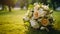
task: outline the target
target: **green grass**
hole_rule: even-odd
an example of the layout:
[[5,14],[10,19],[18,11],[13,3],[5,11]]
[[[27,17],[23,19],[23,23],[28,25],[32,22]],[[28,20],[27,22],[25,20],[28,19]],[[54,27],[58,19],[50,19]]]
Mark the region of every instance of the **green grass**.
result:
[[60,11],[57,11],[53,13],[54,19],[56,20],[54,24],[55,29],[60,30]]
[[[48,32],[44,31],[35,30],[30,28],[29,23],[25,23],[26,25],[25,26],[23,21],[22,18],[26,12],[26,10],[13,10],[12,12],[8,12],[8,11],[0,11],[0,34],[48,34]],[[56,20],[56,22],[54,23],[54,27],[56,30],[60,30],[60,27],[59,27],[60,26],[60,19],[59,18],[60,18],[60,12],[54,12],[53,15]],[[54,30],[54,33],[51,33],[50,31],[49,33],[51,33],[51,34],[56,34]],[[58,31],[57,33],[59,33]],[[27,25],[27,26],[26,25]]]
[[[26,11],[27,10],[23,11],[25,10],[20,10],[18,11],[14,11],[10,12],[6,11],[4,12],[3,10],[0,14],[0,34],[24,34],[25,30],[26,31],[22,18],[24,14]],[[23,14],[23,12],[24,12],[24,13]]]

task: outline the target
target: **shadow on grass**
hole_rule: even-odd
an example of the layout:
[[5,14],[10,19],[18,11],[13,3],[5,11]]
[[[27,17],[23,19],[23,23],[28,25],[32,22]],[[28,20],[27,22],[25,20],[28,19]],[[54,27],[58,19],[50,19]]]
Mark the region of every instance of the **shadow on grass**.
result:
[[60,34],[60,31],[55,30],[53,29],[50,31],[49,32],[45,31],[37,30],[30,27],[28,27],[28,32],[25,33],[28,34]]
[[55,10],[55,12],[60,12],[60,10]]
[[48,34],[60,34],[60,31],[55,30],[51,30],[53,31],[48,32]]
[[5,11],[0,11],[0,15],[11,14],[13,12]]

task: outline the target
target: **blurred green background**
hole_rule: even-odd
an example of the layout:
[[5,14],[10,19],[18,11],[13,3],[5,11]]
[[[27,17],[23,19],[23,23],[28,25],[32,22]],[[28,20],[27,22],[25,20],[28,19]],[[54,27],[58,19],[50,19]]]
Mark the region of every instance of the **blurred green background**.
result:
[[[0,0],[0,34],[60,34],[60,9],[59,11],[57,10],[56,10],[60,5],[60,1],[59,3],[60,0]],[[23,22],[22,17],[24,16],[28,9],[32,9],[33,7],[33,5],[35,2],[42,3],[45,5],[49,5],[50,9],[54,10],[53,13],[54,20],[55,18],[56,20],[53,27],[55,30],[50,32],[43,31],[31,29],[30,26],[30,24],[28,22],[26,23]],[[25,24],[26,24],[26,25],[25,26]]]

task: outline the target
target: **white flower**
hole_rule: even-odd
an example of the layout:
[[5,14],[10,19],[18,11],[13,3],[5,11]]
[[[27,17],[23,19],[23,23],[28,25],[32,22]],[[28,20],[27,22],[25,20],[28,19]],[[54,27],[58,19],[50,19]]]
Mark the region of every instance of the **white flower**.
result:
[[42,7],[43,9],[48,10],[50,8],[46,5],[42,5]]
[[37,23],[38,22],[32,19],[30,21],[31,26],[36,29],[39,28],[39,24]]
[[46,28],[42,26],[40,29],[43,30]]

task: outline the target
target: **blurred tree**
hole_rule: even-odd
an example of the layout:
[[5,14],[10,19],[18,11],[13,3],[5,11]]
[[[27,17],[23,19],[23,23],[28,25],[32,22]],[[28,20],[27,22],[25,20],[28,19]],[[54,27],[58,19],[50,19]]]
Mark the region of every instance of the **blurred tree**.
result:
[[23,8],[24,4],[24,0],[20,0],[20,7]]
[[28,0],[28,3],[31,4],[32,2],[32,0]]
[[48,0],[32,0],[32,4],[36,3],[34,2],[42,3],[46,5],[48,4]]
[[39,1],[37,0],[32,0],[32,3],[30,4],[33,4]]
[[2,10],[4,10],[4,3],[3,2],[5,1],[1,0],[0,1],[1,6],[2,4]]
[[49,0],[50,2],[49,1],[49,6],[53,8],[53,10],[57,10],[55,9],[60,6],[60,0]]
[[40,0],[40,3],[44,3],[42,4],[46,5],[48,4],[48,0]]
[[56,8],[58,4],[59,0],[51,0],[51,4],[53,8],[53,10],[56,10]]
[[20,7],[23,8],[25,6],[28,10],[28,5],[33,1],[31,0],[20,0]]
[[11,7],[13,7],[16,3],[17,0],[0,0],[0,3],[2,6],[3,11],[4,9],[5,4],[7,7],[8,5],[9,11],[11,11]]

